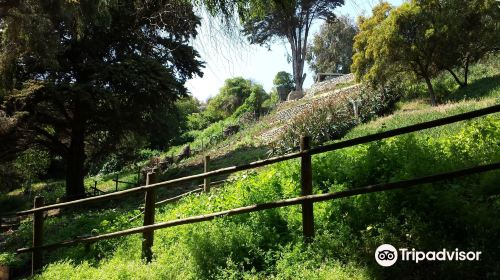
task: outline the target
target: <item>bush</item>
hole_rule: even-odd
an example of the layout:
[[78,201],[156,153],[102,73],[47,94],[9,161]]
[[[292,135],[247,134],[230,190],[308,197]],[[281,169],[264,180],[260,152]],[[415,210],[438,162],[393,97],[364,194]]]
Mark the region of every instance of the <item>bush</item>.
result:
[[[89,260],[79,265],[67,261],[50,264],[39,278],[48,279],[55,276],[65,278],[107,278],[162,279],[167,278],[200,279],[399,279],[411,275],[417,279],[454,279],[458,278],[493,279],[500,273],[499,260],[500,233],[499,171],[449,180],[408,189],[369,194],[314,204],[316,235],[314,242],[307,246],[302,243],[300,207],[296,206],[219,219],[214,221],[155,231],[154,261],[150,264],[140,263],[141,242],[137,236],[97,246],[101,261],[94,266]],[[439,128],[442,132],[438,134],[423,133],[395,138],[313,156],[314,193],[333,192],[375,183],[407,179],[491,162],[499,159],[500,119],[496,116],[468,122],[458,131]],[[226,186],[208,194],[187,197],[177,204],[158,208],[156,220],[165,221],[258,203],[299,196],[300,167],[298,161],[287,161],[253,172],[237,173]],[[482,251],[484,257],[480,263],[468,262],[453,262],[431,266],[404,262],[384,270],[373,261],[373,251],[382,243],[390,243],[396,247],[415,248],[419,250],[461,249]],[[126,219],[136,212],[114,218],[109,216],[106,223],[97,223],[97,217],[77,217],[70,219],[73,227],[97,228],[99,233],[140,225],[139,219],[131,225]],[[49,223],[48,228],[57,229],[56,225]]]
[[194,113],[187,116],[187,128],[190,130],[201,130],[209,126],[213,121],[213,120],[208,117],[207,114],[201,113]]
[[0,253],[0,265],[3,265],[11,267],[16,267],[20,265],[21,263],[19,258],[18,258],[16,254],[10,253]]
[[160,156],[161,152],[157,150],[145,149],[140,149],[138,153],[138,160],[142,161],[144,160],[148,160],[154,157]]
[[19,155],[14,162],[14,167],[17,173],[23,178],[25,190],[26,190],[30,187],[30,183],[37,180],[41,176],[45,174],[50,164],[51,159],[48,152],[42,149],[30,148]]
[[[271,145],[274,152],[284,152],[288,150],[296,148],[299,144],[300,135],[308,135],[312,136],[312,142],[317,145],[329,140],[338,139],[344,135],[349,130],[360,122],[365,122],[370,120],[377,115],[383,115],[393,110],[395,102],[400,98],[400,89],[389,89],[385,88],[379,89],[373,89],[366,87],[355,87],[346,92],[330,96],[326,101],[313,101],[310,106],[293,117],[284,127],[283,131]],[[358,103],[358,118],[355,117],[354,113],[353,102]]]

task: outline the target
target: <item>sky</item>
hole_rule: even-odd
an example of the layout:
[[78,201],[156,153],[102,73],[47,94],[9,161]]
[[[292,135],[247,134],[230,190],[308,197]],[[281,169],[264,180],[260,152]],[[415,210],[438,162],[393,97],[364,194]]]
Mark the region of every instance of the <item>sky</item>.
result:
[[[273,86],[272,82],[277,72],[282,71],[292,72],[292,66],[287,59],[291,54],[285,42],[275,42],[269,48],[253,45],[249,45],[244,38],[228,38],[223,31],[219,30],[216,25],[212,24],[207,17],[203,16],[201,25],[198,30],[199,34],[192,44],[200,54],[201,58],[205,63],[204,73],[203,77],[196,77],[186,82],[187,89],[193,96],[202,101],[206,101],[210,97],[216,95],[226,79],[240,76],[254,81],[263,85],[265,90],[269,92]],[[360,15],[370,16],[372,7],[380,0],[345,0],[345,5],[336,9],[336,15],[347,15],[355,19]],[[305,68],[306,78],[304,85],[305,90],[313,84],[314,75],[307,64]],[[312,41],[313,35],[319,31],[321,21],[317,21],[312,27],[308,40]],[[388,0],[391,4],[397,6],[405,0]]]

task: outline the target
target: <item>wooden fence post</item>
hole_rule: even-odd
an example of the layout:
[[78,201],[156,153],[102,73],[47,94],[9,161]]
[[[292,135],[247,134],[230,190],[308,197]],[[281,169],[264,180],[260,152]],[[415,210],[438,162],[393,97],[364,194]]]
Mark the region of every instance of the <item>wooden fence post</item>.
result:
[[[311,155],[303,155],[301,158],[301,196],[312,195],[312,170]],[[302,206],[303,233],[305,242],[310,242],[314,237],[314,226],[313,203],[311,202],[303,202]],[[310,145],[311,139],[309,136],[301,136],[300,141],[300,151],[305,151],[311,149]]]
[[116,175],[115,184],[115,191],[118,191],[118,185],[119,177],[120,176]]
[[[204,171],[205,173],[209,171],[209,166],[210,156],[206,155],[204,159]],[[210,178],[204,178],[204,192],[209,192],[210,190]]]
[[[43,256],[42,254],[42,250],[36,248],[42,245],[43,241],[43,211],[38,211],[33,213],[33,245],[34,249],[32,253],[32,269],[31,274],[34,275],[36,271],[42,268],[42,260]],[[34,200],[34,208],[38,208],[44,206],[44,197],[40,196],[36,196]]]
[[[154,224],[155,207],[155,203],[156,197],[154,189],[150,189],[145,192],[144,220],[143,226],[145,226]],[[152,258],[152,249],[154,237],[154,231],[151,230],[143,232],[142,253],[142,258],[147,260],[147,262],[151,262]],[[146,185],[153,184],[157,182],[157,177],[156,168],[154,168],[151,173],[148,173],[146,179]]]
[[139,166],[137,174],[137,186],[140,186],[141,184],[141,169]]

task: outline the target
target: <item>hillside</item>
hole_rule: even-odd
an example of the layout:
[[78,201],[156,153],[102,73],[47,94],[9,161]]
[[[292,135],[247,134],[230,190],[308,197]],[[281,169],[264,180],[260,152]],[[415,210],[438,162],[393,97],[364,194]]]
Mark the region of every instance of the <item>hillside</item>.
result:
[[[296,206],[160,230],[155,233],[154,260],[150,265],[140,261],[141,241],[139,235],[99,242],[86,247],[78,246],[52,251],[46,254],[47,267],[36,279],[339,279],[382,279],[406,277],[411,274],[413,278],[495,278],[500,272],[498,264],[500,243],[500,191],[498,187],[500,172],[494,172],[427,185],[421,188],[374,194],[314,204],[316,237],[313,243],[306,245],[302,242],[301,209]],[[490,116],[319,155],[313,157],[314,193],[333,192],[376,183],[395,181],[499,161],[500,117],[498,113]],[[464,90],[446,86],[452,84],[443,77],[435,81],[445,86],[440,106],[430,107],[426,98],[418,94],[403,97],[394,107],[394,112],[381,117],[372,116],[372,120],[342,130],[346,139],[469,111],[500,103],[500,70],[498,56],[472,67],[471,84]],[[155,217],[156,222],[166,221],[300,195],[300,176],[299,161],[293,160],[250,172],[243,172],[230,177],[229,182],[207,194],[189,196],[176,203],[159,208]],[[269,136],[278,135],[274,129],[286,126],[292,115],[298,115],[313,103],[328,100],[353,88],[349,87],[343,91],[332,91],[315,98],[286,103],[268,116],[205,151],[214,158],[212,168],[229,166],[267,157]],[[77,236],[110,232],[142,225],[142,220],[129,220],[139,214],[140,197],[135,197],[122,202],[111,202],[98,210],[77,209],[48,219],[45,226],[47,244]],[[483,251],[482,263],[462,262],[421,267],[416,264],[402,264],[386,271],[373,261],[373,250],[384,242],[401,247],[414,247],[420,249],[457,248]],[[200,172],[202,153],[173,166],[163,174],[163,179]],[[5,248],[12,249],[30,245],[31,224],[27,221],[13,234],[5,237]],[[135,174],[124,170],[120,178],[131,181]],[[24,254],[22,262],[27,263],[29,257]],[[194,186],[182,186],[181,192]],[[326,143],[339,140],[330,138]]]

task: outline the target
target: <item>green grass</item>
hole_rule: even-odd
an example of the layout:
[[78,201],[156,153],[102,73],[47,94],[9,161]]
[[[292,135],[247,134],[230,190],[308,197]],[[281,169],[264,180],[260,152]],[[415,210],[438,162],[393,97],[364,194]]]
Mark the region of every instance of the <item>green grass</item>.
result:
[[[485,277],[500,272],[497,261],[500,229],[500,191],[496,183],[500,178],[500,171],[487,174],[432,184],[415,189],[367,195],[315,204],[316,240],[310,245],[302,244],[300,207],[296,206],[219,219],[213,221],[160,230],[155,233],[155,260],[151,265],[140,262],[140,237],[136,236],[100,242],[92,246],[86,256],[84,248],[65,249],[39,278],[50,279],[56,277],[75,279],[280,279],[374,279],[400,278],[413,272],[416,278],[436,277],[452,279],[458,277]],[[500,135],[500,118],[496,116],[469,122],[458,131],[444,133],[439,137],[431,137],[426,133],[396,138],[319,155],[313,158],[315,193],[342,190],[371,183],[399,180],[500,160],[500,151],[497,146]],[[252,204],[297,196],[300,192],[299,181],[300,175],[299,162],[294,160],[251,172],[238,173],[226,186],[208,194],[187,197],[179,203],[157,209],[156,222],[165,221]],[[390,243],[396,246],[426,249],[465,247],[483,251],[485,258],[479,265],[472,263],[453,263],[424,269],[414,264],[402,264],[389,270],[378,267],[373,260],[373,250],[382,243]],[[113,215],[109,211],[107,221],[93,224],[96,234],[140,225],[141,221],[127,222],[134,212]],[[78,221],[98,221],[87,215],[57,219],[47,226],[47,231],[52,232],[68,219],[81,226]]]
[[[141,241],[138,235],[99,242],[88,247],[76,246],[45,253],[47,267],[36,279],[383,279],[412,277],[416,279],[445,278],[496,279],[499,274],[500,242],[500,171],[426,185],[414,189],[366,195],[314,204],[316,235],[314,243],[306,245],[302,242],[300,207],[294,206],[160,230],[155,233],[154,262],[147,265],[140,260]],[[483,164],[500,160],[500,113],[487,117],[328,153],[313,157],[315,193],[338,191],[374,183],[400,180]],[[157,222],[213,212],[251,204],[295,197],[300,194],[300,176],[299,161],[294,160],[249,172],[241,172],[232,176],[230,182],[208,194],[190,196],[177,203],[158,208],[155,218]],[[474,66],[470,87],[466,89],[455,88],[450,91],[444,105],[432,108],[420,95],[397,103],[395,113],[354,128],[344,138],[350,138],[456,114],[500,103],[498,75],[491,66]],[[68,210],[61,216],[49,218],[45,225],[47,243],[70,239],[80,235],[105,233],[142,225],[141,220],[128,221],[139,213],[141,198],[136,196],[119,203],[109,202],[97,205],[101,210],[89,211],[85,209]],[[402,263],[388,269],[382,269],[373,260],[374,248],[383,243],[426,250],[438,250],[442,248],[482,250],[484,258],[480,263],[459,262],[433,265]],[[212,148],[215,154],[212,169],[248,162],[266,155],[266,147],[251,146],[251,135],[265,128],[265,124],[256,123],[243,132],[221,142]],[[8,237],[4,251],[30,245],[31,225],[27,220],[16,234]],[[187,175],[201,171],[201,156],[197,156],[168,171],[163,179]],[[103,188],[113,189],[113,173],[100,178]],[[131,169],[119,174],[121,180],[133,181],[135,174]],[[47,190],[51,185],[39,184],[35,189],[41,192]],[[52,188],[61,190],[61,182],[54,182]],[[24,255],[21,262],[28,264],[30,256]],[[6,201],[21,194],[14,191]]]

